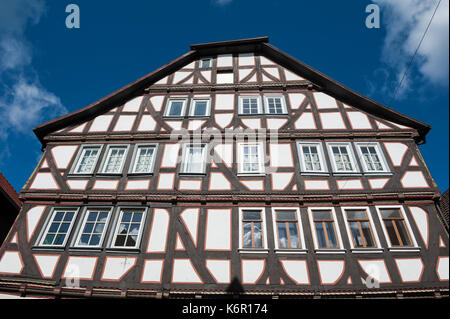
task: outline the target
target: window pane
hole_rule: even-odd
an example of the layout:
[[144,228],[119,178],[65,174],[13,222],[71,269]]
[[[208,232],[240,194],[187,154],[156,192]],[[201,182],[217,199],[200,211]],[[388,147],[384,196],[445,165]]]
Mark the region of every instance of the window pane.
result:
[[410,246],[411,244],[408,234],[408,232],[405,226],[405,224],[403,220],[399,220],[395,221],[397,228],[398,231],[404,246]]
[[187,146],[186,149],[186,159],[185,157],[186,162],[184,166],[185,168],[184,172],[187,173],[203,173],[203,157],[204,147],[198,146]]
[[382,217],[387,219],[388,218],[402,218],[401,214],[399,209],[385,209],[381,210]]
[[375,244],[370,227],[370,224],[367,222],[361,222],[361,227],[365,241],[366,241],[366,247],[375,247]]
[[359,247],[358,248],[365,246],[364,245],[361,234],[359,230],[358,222],[350,222],[349,224],[355,247]]
[[338,246],[335,231],[332,222],[327,222],[326,224],[327,232],[330,248],[338,248]]
[[291,246],[290,248],[300,248],[300,245],[298,233],[297,223],[293,222],[289,223],[289,231]]
[[259,222],[254,222],[253,224],[254,230],[253,228],[254,235],[254,239],[255,243],[254,247],[257,248],[261,248],[263,247],[262,242],[262,230],[261,223]]
[[325,233],[322,222],[316,222],[315,225],[317,237],[319,248],[327,248],[327,244],[326,240]]
[[346,211],[348,219],[357,220],[367,220],[366,212],[363,210],[348,210],[350,211]]
[[125,153],[125,149],[123,148],[110,148],[109,154],[105,164],[105,167],[104,172],[107,173],[119,173],[121,169],[123,158],[124,160]]
[[251,248],[252,246],[252,238],[251,223],[245,222],[243,228],[244,228],[243,239],[243,244],[244,248]]
[[88,148],[84,148],[83,151],[79,161],[79,165],[76,171],[76,173],[91,173],[92,170],[98,154],[98,149]]
[[273,98],[267,98],[268,108],[268,113],[271,114],[282,114],[284,113],[282,103],[281,98],[277,97]]
[[169,115],[172,116],[180,116],[182,115],[182,111],[184,103],[183,101],[171,101],[170,104],[170,108]]
[[281,212],[277,212],[277,220],[296,220],[296,213],[293,211],[285,211]]
[[288,241],[287,233],[285,223],[278,223],[278,230],[279,242],[280,248],[289,248]]
[[195,101],[194,104],[194,116],[202,116],[206,115],[207,111],[207,107],[208,103],[207,101]]
[[315,210],[317,211],[313,211],[314,220],[333,220],[331,213],[331,211],[325,210]]
[[385,223],[386,229],[392,246],[399,246],[400,244],[400,242],[396,234],[393,223],[391,220],[386,220]]
[[139,147],[135,161],[135,167],[134,172],[137,173],[147,173],[151,172],[151,166],[154,153],[154,147]]
[[244,211],[243,216],[244,214],[244,220],[260,220],[261,218],[261,211]]

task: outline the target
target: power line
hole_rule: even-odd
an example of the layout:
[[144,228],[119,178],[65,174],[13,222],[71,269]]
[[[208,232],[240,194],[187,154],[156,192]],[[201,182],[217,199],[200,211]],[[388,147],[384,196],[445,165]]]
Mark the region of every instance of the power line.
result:
[[439,0],[437,5],[430,20],[422,37],[407,67],[401,79],[401,80],[395,90],[390,102],[387,106],[392,106],[393,101],[394,101],[399,90],[411,66],[424,39],[426,35],[433,20],[442,0]]

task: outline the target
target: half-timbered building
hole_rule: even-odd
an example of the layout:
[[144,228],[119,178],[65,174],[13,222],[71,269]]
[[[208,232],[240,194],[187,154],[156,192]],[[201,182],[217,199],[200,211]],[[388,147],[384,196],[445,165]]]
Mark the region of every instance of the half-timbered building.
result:
[[88,107],[38,126],[34,131],[42,144],[43,156],[21,192],[22,210],[0,252],[0,290],[25,296],[72,297],[116,296],[121,297],[175,297],[266,296],[272,298],[329,297],[368,297],[449,296],[449,237],[437,210],[440,193],[419,150],[419,145],[424,143],[430,126],[364,97],[270,45],[267,37],[193,45],[188,53]]

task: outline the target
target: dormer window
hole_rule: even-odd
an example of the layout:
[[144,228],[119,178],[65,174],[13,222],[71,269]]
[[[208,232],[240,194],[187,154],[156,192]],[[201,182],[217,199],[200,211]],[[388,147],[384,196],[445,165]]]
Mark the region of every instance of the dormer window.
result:
[[203,58],[205,59],[201,59],[199,64],[199,68],[202,69],[207,69],[212,67],[212,59],[210,58]]
[[192,117],[196,117],[209,116],[210,114],[210,99],[202,99],[194,98],[192,101],[190,112],[190,116]]
[[261,99],[259,96],[241,96],[239,100],[239,114],[244,115],[251,115],[262,114]]
[[166,109],[165,114],[166,117],[182,117],[184,116],[187,102],[187,99],[169,99]]
[[284,98],[283,96],[266,96],[265,99],[265,113],[268,114],[272,115],[281,114],[287,114],[287,110]]

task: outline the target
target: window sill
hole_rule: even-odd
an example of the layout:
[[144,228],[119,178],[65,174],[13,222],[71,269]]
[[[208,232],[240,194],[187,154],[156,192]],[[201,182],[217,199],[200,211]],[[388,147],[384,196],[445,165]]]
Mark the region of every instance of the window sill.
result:
[[270,249],[261,249],[257,248],[253,249],[244,248],[240,248],[239,250],[238,248],[238,252],[242,254],[268,254],[269,250]]
[[344,249],[315,249],[314,252],[318,254],[345,254],[346,252],[346,250]]
[[238,173],[237,176],[240,177],[257,177],[266,176],[266,173],[253,173],[255,174],[247,173]]
[[359,172],[347,172],[343,173],[337,172],[333,172],[333,176],[340,176],[338,177],[345,176],[362,176],[363,174]]
[[390,252],[420,252],[421,248],[419,247],[389,247],[388,250]]
[[151,177],[153,176],[153,172],[149,172],[151,173],[128,173],[127,176],[130,177]]
[[96,177],[121,177],[123,176],[122,173],[97,173]]
[[366,254],[373,253],[383,253],[384,250],[381,248],[354,248],[350,250],[352,251],[350,252],[355,253],[368,253]]
[[393,176],[393,173],[389,172],[364,172],[364,175],[369,176]]
[[331,175],[327,172],[301,172],[300,175],[303,176],[329,176]]
[[102,252],[102,248],[100,247],[91,247],[93,248],[87,247],[70,247],[69,250],[69,252],[95,252],[99,253]]
[[56,251],[61,252],[65,251],[65,247],[49,247],[37,246],[33,246],[31,249],[34,251],[38,250],[47,251]]
[[306,249],[275,249],[275,253],[278,254],[307,254],[308,250]]
[[203,115],[199,116],[201,115],[195,116],[193,115],[189,116],[189,120],[202,120],[202,119],[206,120],[210,119],[210,114],[206,115]]
[[180,171],[179,176],[182,177],[197,177],[202,178],[206,176],[206,173],[181,173]]
[[131,253],[139,253],[142,251],[138,248],[106,248],[105,251],[111,253],[117,252],[118,253],[128,252]]
[[69,173],[67,176],[67,178],[90,178],[94,176],[94,174],[93,173],[89,174],[81,174],[73,173]]
[[[163,119],[166,120],[181,120],[185,119],[185,116],[183,115],[181,116],[163,116]],[[180,128],[180,130],[182,129],[184,128]]]

